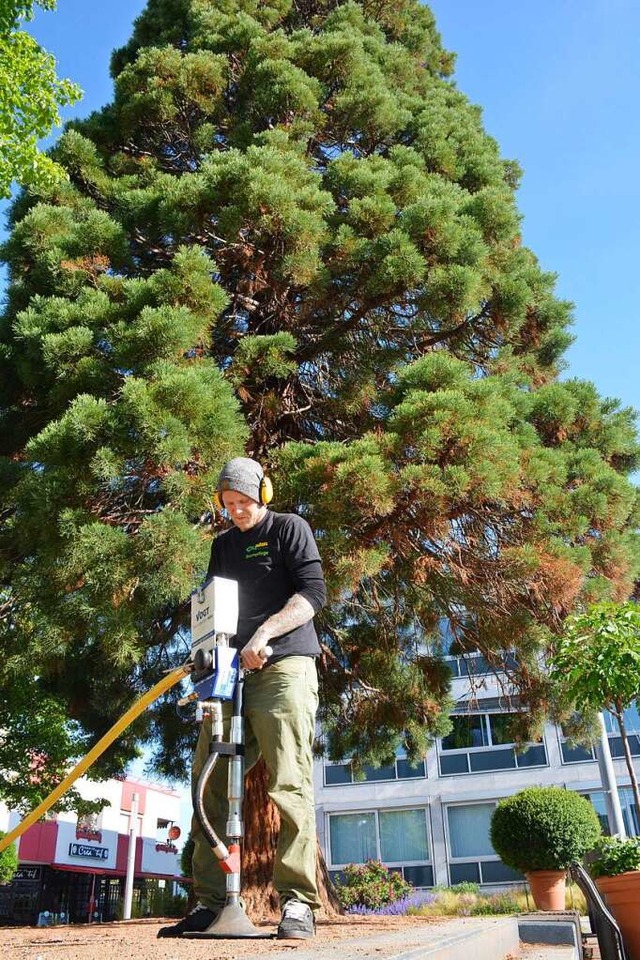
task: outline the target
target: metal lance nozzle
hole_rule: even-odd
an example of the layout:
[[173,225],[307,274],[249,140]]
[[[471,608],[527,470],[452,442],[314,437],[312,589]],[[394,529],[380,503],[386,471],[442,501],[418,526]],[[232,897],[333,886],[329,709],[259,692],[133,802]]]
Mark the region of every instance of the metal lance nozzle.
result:
[[[242,810],[244,775],[244,755],[236,755],[229,758],[228,773],[228,792],[229,818],[226,825],[227,836],[233,839],[239,839],[243,837],[244,833],[242,818]],[[243,744],[242,718],[233,716],[231,720],[230,742],[234,744]]]

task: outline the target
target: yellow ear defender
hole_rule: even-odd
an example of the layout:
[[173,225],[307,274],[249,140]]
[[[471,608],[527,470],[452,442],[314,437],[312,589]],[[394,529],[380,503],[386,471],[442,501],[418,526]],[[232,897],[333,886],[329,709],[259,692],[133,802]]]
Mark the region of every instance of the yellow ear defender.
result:
[[[264,475],[260,479],[258,491],[259,503],[264,506],[268,505],[273,500],[273,487],[271,479]],[[220,491],[216,490],[213,495],[212,499],[214,508],[218,511],[222,511],[224,507],[222,500]]]
[[259,488],[259,502],[263,505],[267,505],[273,500],[273,486],[270,478],[263,475],[260,481]]

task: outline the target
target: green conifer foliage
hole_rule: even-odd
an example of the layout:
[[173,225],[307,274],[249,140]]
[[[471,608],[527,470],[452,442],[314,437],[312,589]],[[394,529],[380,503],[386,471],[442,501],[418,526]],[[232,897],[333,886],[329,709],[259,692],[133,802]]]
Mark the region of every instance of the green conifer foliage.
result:
[[[442,623],[447,622],[461,651],[480,650],[499,667],[505,649],[519,652],[513,679],[523,692],[523,738],[548,710],[548,691],[536,665],[547,638],[581,599],[628,596],[638,571],[636,492],[626,477],[639,461],[633,413],[599,397],[591,384],[558,380],[570,335],[571,305],[554,297],[554,280],[522,245],[515,194],[520,172],[483,130],[480,113],[450,81],[454,57],[442,49],[430,10],[416,0],[149,0],[127,45],[113,54],[114,102],[66,131],[54,153],[71,178],[39,198],[24,196],[14,204],[11,235],[4,248],[12,282],[0,333],[4,612],[8,668],[17,669],[24,649],[88,729],[97,729],[172,656],[183,620],[179,607],[205,569],[209,497],[222,461],[242,449],[266,462],[276,482],[276,507],[302,511],[317,531],[333,597],[322,623],[325,656],[323,707],[332,751],[370,762],[388,761],[400,736],[413,757],[446,722],[447,672],[440,659]],[[181,741],[161,703],[153,720],[165,735],[164,770],[173,770]]]

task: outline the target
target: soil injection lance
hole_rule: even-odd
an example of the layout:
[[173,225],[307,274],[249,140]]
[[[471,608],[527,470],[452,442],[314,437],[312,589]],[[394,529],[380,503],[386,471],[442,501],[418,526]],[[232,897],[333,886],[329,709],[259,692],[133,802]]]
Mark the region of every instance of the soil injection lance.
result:
[[[191,596],[191,651],[189,661],[170,672],[136,702],[113,726],[52,792],[15,828],[0,841],[0,852],[17,839],[55,804],[73,784],[147,707],[189,673],[195,690],[178,702],[178,708],[195,707],[196,721],[211,719],[210,752],[192,792],[194,813],[211,848],[226,876],[226,904],[206,931],[185,933],[190,938],[258,938],[271,936],[257,929],[246,915],[240,896],[241,884],[241,840],[244,834],[242,807],[244,795],[244,747],[243,674],[237,650],[230,646],[229,638],[237,632],[238,606],[238,583],[227,578],[213,577]],[[229,842],[228,847],[215,832],[204,810],[204,797],[207,783],[221,755],[228,759],[228,802],[229,812],[226,830]],[[223,700],[232,702],[228,741],[223,740]],[[272,655],[271,647],[266,647],[260,652],[265,659]]]

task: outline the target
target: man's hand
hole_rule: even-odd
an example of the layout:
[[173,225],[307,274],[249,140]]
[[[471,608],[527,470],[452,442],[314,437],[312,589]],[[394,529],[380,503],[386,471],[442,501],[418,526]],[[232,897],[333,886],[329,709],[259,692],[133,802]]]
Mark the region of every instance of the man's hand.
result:
[[270,641],[311,620],[314,614],[314,608],[306,598],[299,594],[294,594],[281,610],[271,616],[259,627],[240,653],[242,668],[249,670],[259,670],[264,666],[268,656],[263,651]]
[[262,669],[268,657],[267,648],[269,638],[265,634],[261,627],[259,628],[240,652],[240,658],[242,667],[246,670],[257,670]]

